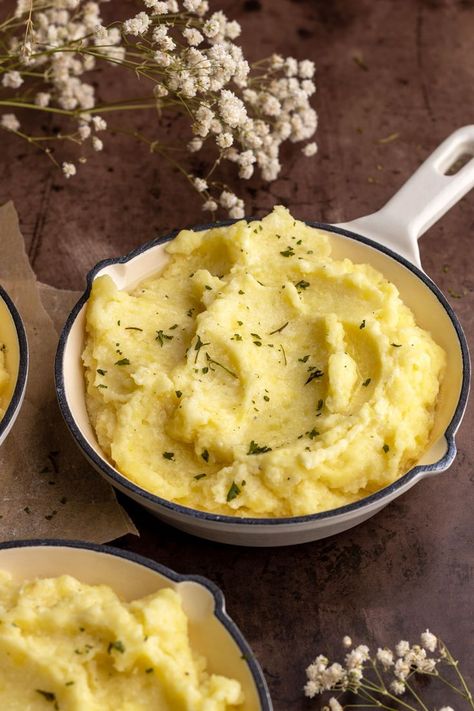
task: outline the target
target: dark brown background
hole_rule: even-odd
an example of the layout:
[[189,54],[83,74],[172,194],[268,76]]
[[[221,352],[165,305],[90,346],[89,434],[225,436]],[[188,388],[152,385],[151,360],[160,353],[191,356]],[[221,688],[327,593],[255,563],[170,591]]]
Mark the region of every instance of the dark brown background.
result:
[[[252,645],[265,670],[276,711],[293,711],[319,707],[303,698],[304,668],[319,651],[339,652],[339,640],[346,632],[358,641],[369,640],[391,645],[401,638],[414,639],[426,626],[442,636],[462,660],[469,679],[474,684],[472,655],[473,621],[473,549],[472,498],[474,446],[471,439],[474,412],[471,406],[458,437],[459,454],[450,471],[422,483],[367,523],[334,538],[294,548],[267,550],[236,548],[200,541],[169,528],[131,504],[125,503],[141,531],[141,538],[127,537],[118,544],[149,556],[181,572],[205,574],[219,584],[226,595],[228,609]],[[319,153],[315,159],[301,160],[298,145],[285,150],[285,169],[276,183],[232,184],[247,200],[247,213],[262,215],[276,202],[286,203],[298,217],[336,222],[369,213],[382,205],[442,139],[458,127],[473,121],[474,95],[474,3],[470,0],[299,0],[253,0],[214,2],[242,23],[244,30],[242,43],[252,59],[275,52],[314,60],[318,66],[316,106],[320,116]],[[68,183],[48,161],[13,138],[1,134],[0,202],[14,198],[33,266],[40,279],[58,287],[82,289],[86,271],[100,259],[120,254],[172,228],[204,221],[199,201],[160,160],[124,137],[107,138],[104,153],[96,156]],[[424,268],[447,293],[469,337],[474,334],[472,236],[474,204],[471,193],[420,241]],[[118,77],[97,76],[99,94],[108,98],[118,90]],[[426,695],[437,708],[449,702],[457,709],[463,707],[431,686]],[[152,128],[154,119],[128,115],[121,125]],[[378,140],[394,132],[400,137],[384,145]],[[133,3],[113,1],[116,8],[133,8]]]

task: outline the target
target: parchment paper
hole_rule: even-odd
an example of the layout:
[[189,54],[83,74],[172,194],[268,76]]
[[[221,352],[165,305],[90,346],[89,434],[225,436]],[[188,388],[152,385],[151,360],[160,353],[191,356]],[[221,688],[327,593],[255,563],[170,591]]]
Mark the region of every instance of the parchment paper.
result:
[[110,541],[127,533],[137,533],[133,524],[116,499],[114,491],[87,462],[73,440],[63,421],[56,400],[53,371],[59,331],[78,296],[76,292],[62,291],[38,283],[28,261],[14,206],[11,202],[0,208],[0,282],[12,298],[25,323],[30,351],[30,369],[25,400],[15,424],[0,449],[0,539],[5,541],[26,538],[70,538],[96,542]]

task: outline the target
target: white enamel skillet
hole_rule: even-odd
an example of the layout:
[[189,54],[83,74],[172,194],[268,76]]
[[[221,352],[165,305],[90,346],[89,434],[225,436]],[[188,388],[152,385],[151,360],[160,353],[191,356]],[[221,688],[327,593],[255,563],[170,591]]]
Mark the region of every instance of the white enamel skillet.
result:
[[[144,490],[124,477],[108,460],[99,447],[87,415],[81,355],[84,343],[85,308],[93,280],[100,275],[109,274],[120,289],[130,289],[152,274],[160,271],[167,261],[164,246],[177,232],[155,240],[121,258],[102,261],[88,274],[86,290],[68,318],[60,339],[56,360],[56,384],[59,404],[70,431],[86,457],[102,476],[118,489],[143,505],[164,521],[185,531],[208,539],[232,544],[254,546],[275,546],[295,544],[323,538],[355,526],[373,515],[420,480],[446,470],[456,455],[455,435],[466,407],[470,377],[470,364],[466,340],[455,314],[441,291],[422,270],[417,241],[426,230],[474,186],[474,125],[459,129],[442,144],[378,213],[348,223],[336,225],[307,223],[329,232],[334,258],[347,257],[355,262],[371,264],[396,285],[404,302],[411,308],[419,325],[431,332],[434,340],[446,350],[448,366],[439,397],[434,427],[425,453],[413,468],[389,486],[355,503],[317,514],[285,518],[241,518],[208,513],[185,507],[163,499]],[[455,175],[445,174],[461,157],[472,156]],[[227,222],[195,227],[202,230]]]
[[6,367],[12,381],[8,385],[7,397],[8,403],[3,417],[0,421],[0,445],[4,441],[12,427],[19,413],[25,394],[28,372],[29,359],[27,338],[23,322],[13,302],[5,290],[0,285],[0,347],[4,349]]
[[251,649],[240,631],[225,610],[224,596],[216,585],[204,577],[193,575],[181,575],[160,564],[136,554],[107,546],[76,541],[38,540],[0,543],[0,570],[10,573],[14,581],[19,583],[36,578],[55,577],[68,574],[83,582],[92,585],[109,585],[123,601],[131,601],[151,594],[164,587],[172,587],[179,595],[188,620],[188,630],[192,648],[207,659],[209,672],[237,679],[241,684],[246,699],[238,711],[272,711],[272,704],[263,673]]

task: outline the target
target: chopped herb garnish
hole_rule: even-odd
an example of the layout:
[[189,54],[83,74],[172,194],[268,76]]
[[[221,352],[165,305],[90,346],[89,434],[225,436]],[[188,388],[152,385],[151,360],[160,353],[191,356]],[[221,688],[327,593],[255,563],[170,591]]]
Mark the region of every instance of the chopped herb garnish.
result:
[[74,685],[75,682],[73,681],[69,681],[67,682],[66,682],[65,686],[70,686]]
[[166,459],[172,461],[174,461],[174,452],[163,452],[162,456]]
[[197,359],[199,355],[200,350],[202,347],[210,344],[210,342],[203,342],[201,339],[199,334],[198,333],[194,349],[196,351],[195,364],[197,361]]
[[285,350],[282,344],[280,344],[280,349],[282,353],[284,360],[285,367],[287,364],[287,360]]
[[164,343],[165,340],[169,341],[173,339],[173,338],[174,337],[164,333],[165,332],[161,329],[156,331],[157,336],[156,334],[155,340],[159,342],[161,347],[163,347]]
[[310,283],[304,280],[300,280],[299,282],[295,284],[295,285],[298,290],[303,290],[309,287],[310,285]]
[[181,398],[182,394],[182,391],[178,390],[176,391],[175,392],[176,396],[178,399]]
[[240,489],[234,481],[233,481],[227,493],[227,497],[226,498],[227,502],[229,502],[235,498],[240,494]]
[[129,327],[125,327],[125,330],[131,330],[136,331],[143,332],[143,329],[138,327],[130,326]]
[[169,327],[169,330],[175,330],[178,326],[177,322],[176,324],[172,325],[174,326]]
[[367,387],[370,383],[371,382],[371,378],[367,378],[362,384],[363,387]]
[[305,384],[309,384],[312,380],[317,379],[323,376],[324,372],[320,370],[313,367],[310,367],[311,371],[309,376],[305,382]]
[[259,334],[255,333],[251,333],[249,334],[258,340],[261,340],[261,336]]
[[239,320],[237,322],[239,326],[242,326],[243,324],[243,322]]
[[231,340],[240,341],[242,341],[242,336],[240,334],[236,333],[231,338]]
[[317,410],[318,412],[322,410],[324,402],[321,398],[319,401],[318,399]]
[[301,358],[298,358],[298,361],[304,363],[306,363],[310,357],[310,355],[308,354]]
[[239,289],[238,294],[243,295],[246,293],[242,290],[240,290]]
[[115,650],[121,653],[125,653],[125,647],[122,641],[121,640],[117,640],[109,643],[107,652],[109,653],[113,650]]
[[203,374],[207,374],[209,371],[209,367],[206,366],[202,368],[202,372]]
[[105,376],[107,372],[106,370],[101,369],[97,369],[97,373],[102,376]]
[[247,455],[253,455],[260,454],[268,452],[273,450],[271,448],[264,445],[262,446],[258,445],[255,441],[252,440],[249,446],[249,451],[248,449]]
[[269,403],[270,399],[268,395],[264,395],[263,398],[267,403],[268,401]]
[[295,253],[293,248],[292,246],[288,246],[288,247],[286,250],[282,251],[280,251],[280,255],[287,257],[294,256]]
[[[235,373],[225,366],[219,362],[211,358],[207,352],[206,353],[206,359],[210,366],[214,365],[219,367],[221,368],[228,373],[228,374],[237,379],[238,377]],[[211,366],[211,370],[215,370],[212,368]]]
[[383,447],[383,451],[387,454],[390,449],[390,448],[388,444],[384,443]]
[[312,430],[306,433],[307,436],[311,439],[312,439],[319,435],[319,433],[314,427]]
[[205,285],[205,289],[208,290],[212,290],[212,287],[208,285]]
[[195,309],[194,308],[190,308],[186,313],[188,317],[192,317],[192,315]]
[[99,384],[98,383],[97,388],[106,389],[109,387],[103,384]]
[[204,449],[201,454],[202,459],[207,463],[209,460],[209,453],[207,449]]
[[364,329],[366,324],[365,318],[361,323],[359,327],[359,329]]
[[152,667],[145,669],[145,673],[149,674],[153,672],[154,670],[154,668]]
[[56,701],[56,697],[55,693],[38,689],[34,690],[48,701],[50,702],[54,702]]
[[30,506],[25,506],[23,510],[25,513],[30,514],[31,512],[30,508],[28,507]]
[[130,365],[130,362],[128,358],[123,358],[114,363],[118,366]]
[[118,327],[119,326],[121,325],[121,321],[119,319],[117,322]]
[[392,343],[391,342],[391,346],[397,348],[402,347],[402,344]]
[[253,341],[253,342],[255,345],[260,347],[261,345],[262,347],[262,342],[260,341]]
[[200,473],[202,474],[195,475],[194,478],[195,480],[199,480],[205,477],[206,477],[206,473]]
[[273,335],[281,332],[288,326],[289,322],[288,321],[285,323],[280,327],[269,333],[269,335]]

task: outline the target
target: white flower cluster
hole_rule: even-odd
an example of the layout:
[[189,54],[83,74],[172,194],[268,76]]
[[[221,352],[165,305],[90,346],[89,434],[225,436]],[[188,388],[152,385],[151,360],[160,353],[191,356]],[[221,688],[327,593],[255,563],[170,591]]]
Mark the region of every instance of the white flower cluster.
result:
[[[257,79],[252,79],[249,65],[240,47],[232,41],[240,35],[241,28],[237,22],[228,20],[222,11],[217,11],[207,17],[208,3],[195,0],[185,0],[182,5],[189,15],[186,26],[177,30],[174,15],[176,3],[144,0],[146,9],[124,23],[124,30],[127,35],[136,36],[149,43],[152,61],[157,65],[158,75],[154,93],[159,103],[162,98],[168,104],[172,96],[178,96],[186,105],[194,120],[192,126],[194,137],[188,144],[189,152],[197,152],[209,141],[214,144],[220,157],[236,163],[240,179],[250,179],[258,167],[264,180],[271,181],[277,178],[281,169],[279,154],[281,144],[287,140],[294,142],[306,140],[312,137],[317,127],[317,115],[310,105],[310,97],[316,92],[313,80],[315,68],[313,63],[275,55],[265,63],[260,63],[261,70]],[[237,197],[234,202],[221,196],[217,199],[207,198],[203,209],[214,210],[218,203],[229,210],[231,216],[243,216],[243,207]],[[303,154],[308,157],[316,154],[317,146],[313,141],[304,147]]]
[[[373,658],[367,645],[360,645],[353,648],[346,654],[344,666],[336,662],[331,664],[326,656],[320,655],[306,668],[307,682],[304,688],[305,695],[310,698],[328,691],[339,692],[339,698],[347,691],[358,694],[364,699],[370,698],[375,702],[374,694],[378,693],[384,700],[388,697],[395,699],[409,691],[408,680],[415,674],[438,675],[438,665],[443,662],[450,663],[456,670],[458,664],[449,654],[446,649],[430,631],[427,630],[420,635],[420,644],[411,644],[403,639],[395,647],[395,652],[387,648],[379,648]],[[344,707],[334,695],[328,702],[328,707],[323,707],[328,711],[343,711]],[[352,639],[346,635],[341,642],[347,650],[352,647]],[[450,706],[445,706],[439,711],[453,711]],[[439,651],[439,658],[427,656]],[[376,673],[376,679],[370,676],[371,672]],[[385,674],[389,676],[385,681],[381,676]],[[405,703],[405,708],[413,708]],[[463,694],[463,689],[459,689],[459,693]]]
[[[235,163],[240,180],[249,180],[258,169],[264,180],[273,181],[281,171],[280,148],[284,141],[308,141],[317,129],[317,115],[309,102],[315,91],[313,62],[275,56],[259,62],[254,76],[240,46],[234,43],[242,31],[239,24],[228,19],[222,11],[210,12],[208,0],[143,0],[142,7],[133,17],[105,28],[100,11],[100,0],[17,0],[16,16],[27,23],[8,38],[9,53],[7,60],[0,63],[0,75],[3,88],[16,92],[14,98],[41,109],[65,113],[78,119],[78,128],[72,139],[81,143],[89,140],[95,152],[103,149],[103,141],[92,134],[91,118],[96,109],[94,86],[83,78],[101,59],[135,73],[150,90],[149,106],[154,101],[160,109],[185,111],[191,118],[192,137],[186,146],[191,154],[204,148],[214,159],[214,167],[224,159]],[[190,177],[190,182],[203,197],[204,209],[214,211],[221,205],[234,219],[244,216],[244,201],[209,176]],[[0,123],[3,128],[18,132],[20,123],[14,114],[5,114]],[[301,152],[309,158],[317,152],[316,142],[307,142]],[[74,174],[67,162],[62,168],[67,178]],[[31,76],[42,77],[44,81],[31,80]]]

